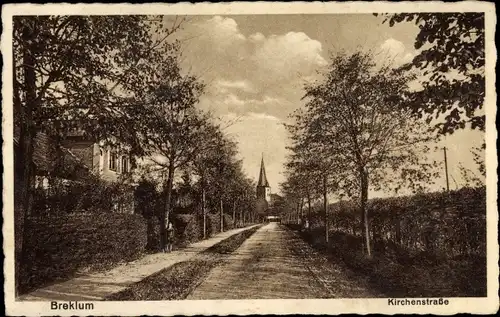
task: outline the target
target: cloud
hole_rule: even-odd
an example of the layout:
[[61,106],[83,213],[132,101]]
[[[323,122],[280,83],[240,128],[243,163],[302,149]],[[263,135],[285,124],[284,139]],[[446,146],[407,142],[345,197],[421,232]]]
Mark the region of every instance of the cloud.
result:
[[216,47],[220,48],[224,48],[228,46],[228,45],[232,45],[238,42],[242,42],[246,40],[246,37],[239,31],[238,26],[235,20],[230,18],[226,18],[219,16],[215,16],[201,25],[202,29],[203,29],[207,32],[214,42],[220,44]]
[[217,88],[218,89],[222,92],[225,92],[229,90],[234,89],[240,90],[248,92],[254,92],[254,89],[249,81],[245,80],[235,80],[235,81],[220,79],[221,80],[217,80],[216,84]]
[[380,63],[384,63],[389,62],[397,66],[407,63],[411,61],[415,55],[413,52],[409,52],[403,43],[393,38],[389,38],[382,43],[379,48],[377,56],[379,56],[378,60]]
[[383,42],[380,47],[381,51],[384,51],[393,56],[396,55],[402,55],[405,51],[405,47],[403,43],[399,41],[392,38],[390,38]]
[[265,37],[262,33],[258,32],[256,33],[255,33],[251,35],[250,35],[249,39],[254,42],[259,42],[264,40],[265,38]]
[[312,39],[303,32],[290,32],[283,35],[273,35],[267,38],[261,39],[258,44],[253,58],[257,65],[262,71],[267,72],[272,78],[274,74],[280,77],[289,77],[294,74],[299,73],[310,73],[316,68],[328,64],[321,54],[322,50],[322,44],[318,41]]
[[223,103],[228,106],[233,107],[239,108],[245,105],[245,101],[241,99],[237,96],[234,94],[227,94],[223,100]]
[[250,112],[248,115],[250,118],[260,120],[269,120],[279,122],[281,122],[282,121],[278,118],[274,116],[263,113],[258,113]]
[[227,112],[242,114],[254,114],[270,115],[274,118],[275,116],[279,117],[283,117],[283,112],[287,112],[290,102],[282,97],[274,97],[266,95],[260,98],[255,98],[241,97],[233,93],[229,93],[222,96],[219,101],[214,104],[215,107],[211,109],[214,113],[223,114]]
[[185,67],[191,69],[193,74],[199,74],[205,82],[209,83],[200,105],[202,109],[209,110],[218,115],[230,112],[241,114],[252,113],[266,113],[283,119],[301,105],[302,90],[305,78],[313,78],[317,70],[327,64],[323,55],[323,44],[302,32],[290,32],[281,34],[265,35],[257,30],[249,34],[243,34],[234,18],[216,17],[200,17],[183,29],[185,38],[192,38],[188,43],[188,48],[183,49]]

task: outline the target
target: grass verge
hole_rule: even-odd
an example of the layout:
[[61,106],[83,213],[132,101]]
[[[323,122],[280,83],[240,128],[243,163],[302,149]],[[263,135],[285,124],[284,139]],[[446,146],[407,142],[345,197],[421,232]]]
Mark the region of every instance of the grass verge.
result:
[[123,291],[113,294],[105,299],[113,301],[133,301],[156,300],[177,300],[186,298],[192,291],[197,286],[205,279],[210,271],[217,266],[222,263],[225,254],[233,253],[242,243],[257,231],[260,226],[256,226],[227,238],[215,245],[197,255],[193,259],[186,261],[177,263],[170,267],[156,273],[132,285]]

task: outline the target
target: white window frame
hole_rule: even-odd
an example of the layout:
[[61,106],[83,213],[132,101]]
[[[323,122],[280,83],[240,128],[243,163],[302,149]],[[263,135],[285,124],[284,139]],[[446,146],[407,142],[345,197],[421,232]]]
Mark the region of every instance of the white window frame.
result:
[[128,160],[127,156],[123,155],[121,158],[121,167],[122,173],[128,173],[130,170],[129,164],[129,160]]
[[107,152],[109,153],[108,158],[108,167],[110,171],[118,172],[118,155],[116,151],[116,150],[111,149]]

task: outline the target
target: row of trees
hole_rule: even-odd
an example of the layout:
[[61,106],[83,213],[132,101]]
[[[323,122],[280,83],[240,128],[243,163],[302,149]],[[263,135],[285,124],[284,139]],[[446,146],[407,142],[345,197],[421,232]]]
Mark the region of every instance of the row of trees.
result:
[[[484,130],[484,114],[482,110],[484,99],[484,16],[479,14],[397,14],[385,16],[384,22],[389,22],[391,26],[402,21],[415,21],[421,30],[415,42],[416,49],[424,47],[411,63],[398,68],[377,64],[372,53],[358,52],[351,54],[341,53],[331,58],[329,68],[323,79],[305,87],[305,107],[291,115],[294,123],[287,126],[292,142],[290,155],[286,166],[287,180],[282,186],[289,199],[301,212],[305,199],[311,211],[311,202],[322,197],[325,228],[325,238],[328,242],[328,197],[356,199],[358,203],[364,242],[363,250],[368,257],[372,254],[370,239],[367,206],[369,189],[399,192],[402,188],[409,189],[414,193],[420,192],[439,175],[436,171],[437,163],[425,158],[430,149],[429,144],[438,137],[465,128]],[[409,83],[416,80],[421,82],[423,89],[417,90],[410,88]],[[452,71],[462,76],[452,76]],[[470,59],[463,56],[476,57]]]
[[[209,134],[205,135],[206,139],[198,139],[205,145],[185,164],[180,167],[175,175],[162,177],[161,173],[165,174],[169,172],[158,168],[158,159],[148,159],[149,163],[142,166],[141,177],[137,191],[141,213],[146,213],[147,218],[154,215],[162,221],[162,216],[166,220],[170,211],[177,207],[181,212],[186,213],[202,215],[203,219],[203,236],[207,238],[207,213],[219,214],[221,232],[225,228],[224,214],[232,215],[233,222],[244,223],[254,221],[255,198],[254,185],[253,181],[244,174],[242,167],[242,161],[237,158],[237,144],[223,134],[221,129],[211,129]],[[163,197],[159,208],[153,197]],[[177,175],[181,176],[176,178],[176,185],[174,191],[173,179]]]
[[[204,85],[196,76],[183,72],[180,65],[180,43],[169,39],[183,25],[184,19],[169,20],[160,16],[22,16],[14,18],[13,50],[14,70],[14,121],[20,132],[19,140],[20,150],[16,159],[19,169],[15,215],[16,259],[22,258],[25,222],[33,207],[33,182],[35,170],[33,164],[34,141],[37,134],[43,131],[59,142],[76,129],[90,139],[102,141],[107,145],[125,147],[134,160],[133,165],[140,161],[148,168],[140,169],[145,173],[160,176],[165,210],[160,215],[160,222],[165,223],[171,210],[172,194],[176,175],[182,170],[194,174],[203,197],[211,196],[207,204],[213,206],[216,198],[222,211],[223,204],[230,201],[242,207],[251,204],[253,183],[243,175],[240,162],[236,158],[236,144],[224,136],[223,130],[215,118],[197,109],[196,105],[204,90]],[[165,226],[161,226],[160,234],[164,235]]]

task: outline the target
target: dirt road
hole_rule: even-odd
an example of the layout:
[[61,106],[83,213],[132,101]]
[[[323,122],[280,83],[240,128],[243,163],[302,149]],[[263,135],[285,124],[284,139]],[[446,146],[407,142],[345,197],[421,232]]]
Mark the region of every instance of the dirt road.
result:
[[237,299],[308,298],[347,298],[384,297],[370,290],[369,285],[361,279],[348,272],[339,264],[332,264],[314,250],[293,232],[283,226],[276,223],[271,223],[264,226],[243,243],[241,247],[227,257],[224,264],[212,270],[206,279],[189,295],[187,299]]

